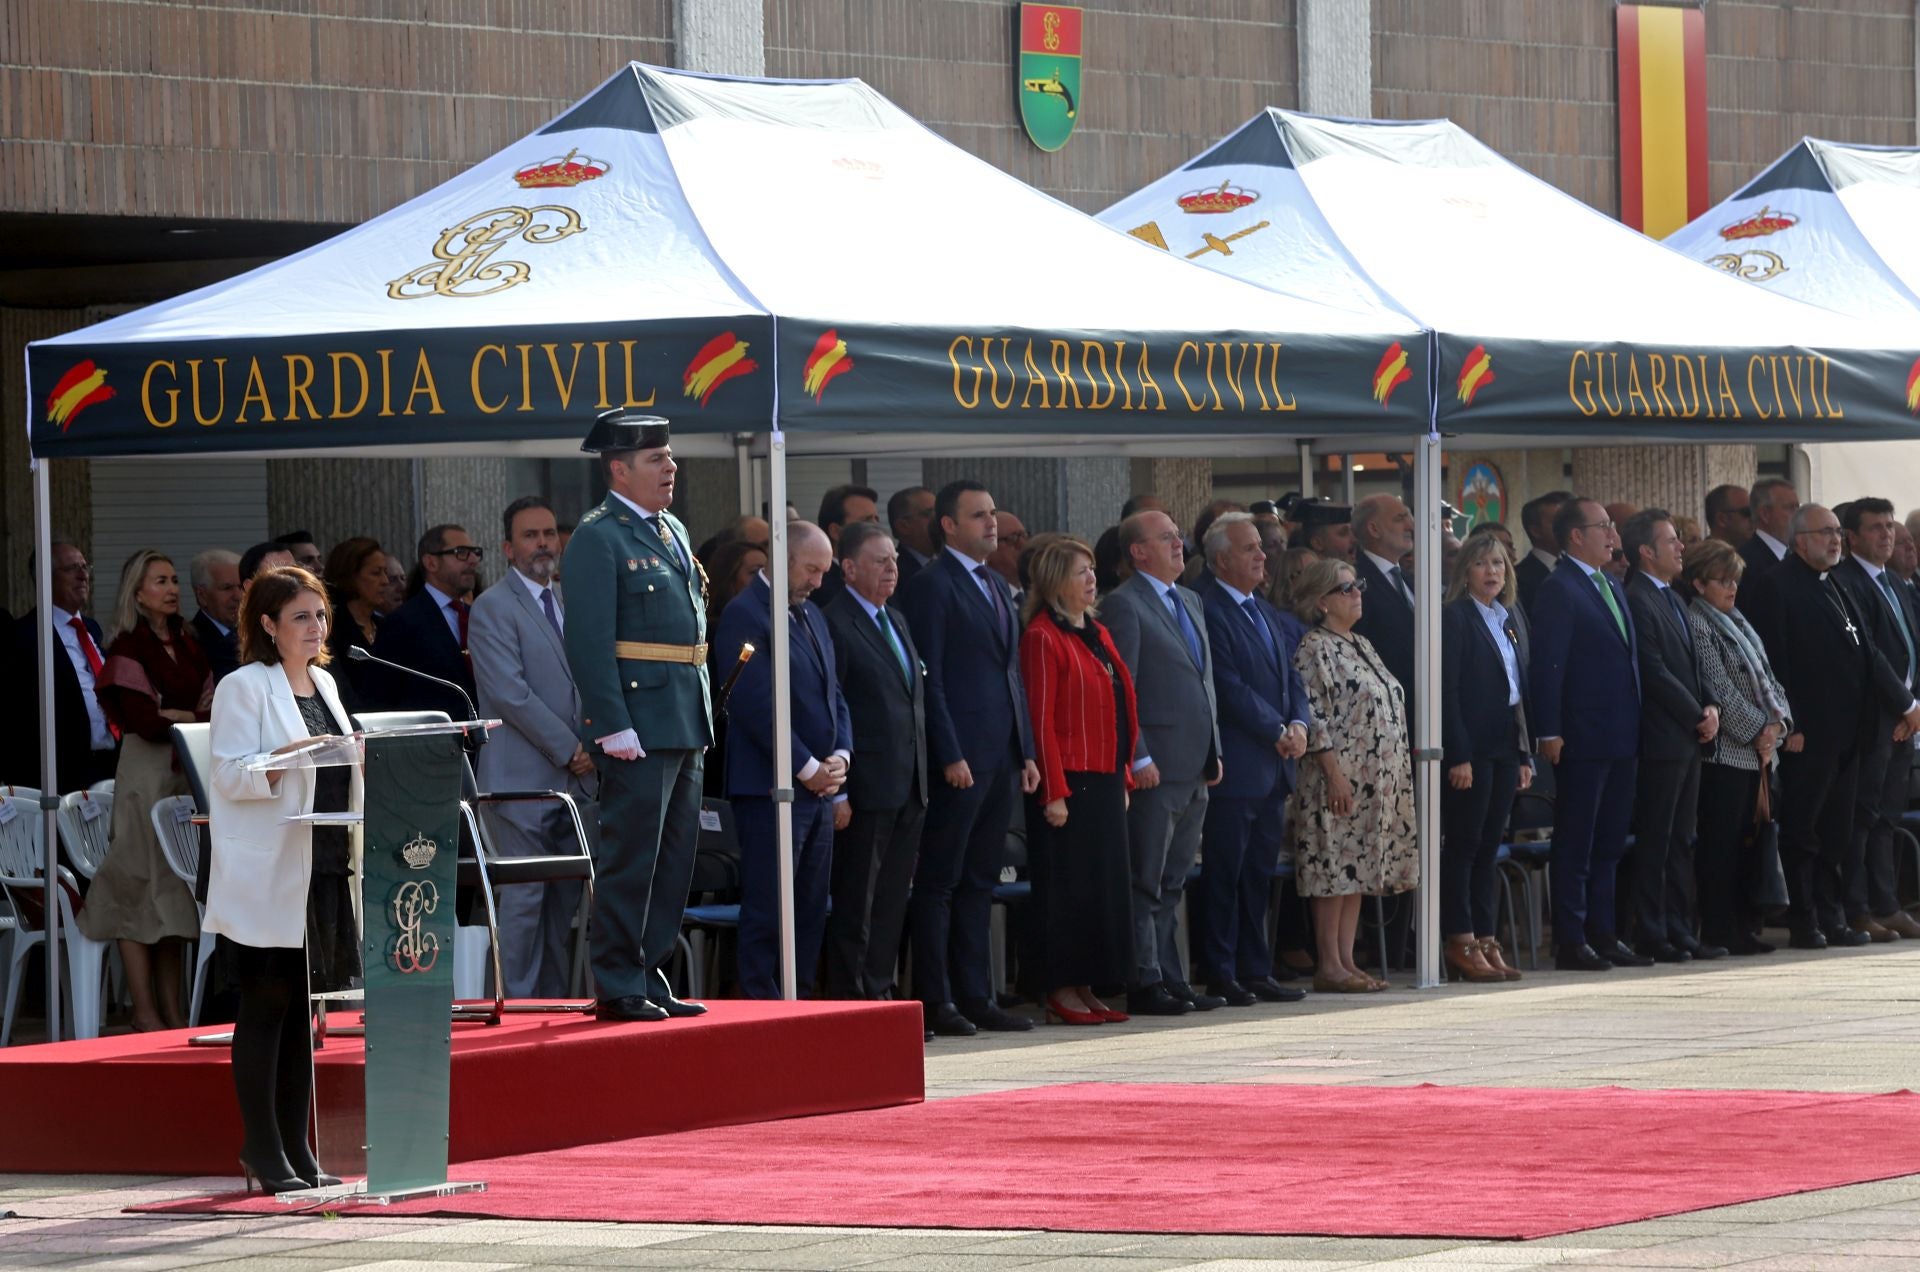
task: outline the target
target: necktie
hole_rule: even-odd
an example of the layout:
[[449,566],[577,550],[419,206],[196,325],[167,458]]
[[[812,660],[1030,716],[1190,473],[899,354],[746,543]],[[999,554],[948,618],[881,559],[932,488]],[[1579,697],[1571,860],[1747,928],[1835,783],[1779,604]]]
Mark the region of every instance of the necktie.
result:
[[664,513],[652,515],[650,522],[673,562],[684,571],[687,566],[679,550],[678,544],[669,524],[665,519]]
[[1395,584],[1403,600],[1411,607],[1413,603],[1413,593],[1410,583],[1400,566],[1394,566],[1390,573],[1390,578]]
[[985,589],[995,614],[1003,639],[1008,635],[1010,627],[1009,613],[1006,604],[988,571],[986,566],[982,564],[975,567],[975,575]]
[[811,626],[807,621],[803,610],[800,605],[790,606],[789,614],[794,624],[803,632],[817,664],[824,668],[826,662],[824,652]]
[[[104,669],[104,662],[82,618],[76,615],[69,619],[69,625],[76,633],[81,650],[87,661],[89,669],[97,684]],[[118,726],[109,721],[108,728],[111,735],[117,742],[121,737],[121,732]]]
[[463,601],[457,599],[448,602],[456,617],[459,641],[463,655],[467,655],[468,645],[469,619],[470,607]]
[[876,620],[896,658],[900,666],[903,675],[911,684],[911,670],[905,653],[892,624],[888,613],[883,607],[876,610]]
[[1191,618],[1174,589],[1170,587],[1164,595],[1185,641],[1189,653],[1197,667],[1204,666],[1204,661],[1197,632]]
[[1591,577],[1616,625],[1617,629],[1623,640],[1627,640],[1627,630],[1623,616],[1604,572],[1596,571]]
[[1883,570],[1878,577],[1878,581],[1892,609],[1906,648],[1908,657],[1906,682],[1911,685],[1915,672],[1916,652],[1912,634],[1909,629],[1904,609],[1896,593],[1889,572]]
[[1262,635],[1269,654],[1277,667],[1280,660],[1278,648],[1271,631],[1259,610],[1254,599],[1250,597],[1242,602],[1242,607],[1254,625],[1255,629]]
[[546,617],[557,633],[563,634],[561,622],[552,589],[550,586],[542,590],[541,597],[542,607]]

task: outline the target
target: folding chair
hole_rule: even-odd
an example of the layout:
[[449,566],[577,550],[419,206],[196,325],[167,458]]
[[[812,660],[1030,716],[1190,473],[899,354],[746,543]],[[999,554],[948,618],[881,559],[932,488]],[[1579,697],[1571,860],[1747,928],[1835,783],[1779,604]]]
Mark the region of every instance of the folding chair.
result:
[[[461,814],[464,831],[458,863],[459,884],[476,888],[484,906],[494,984],[492,1001],[454,1003],[454,1020],[498,1024],[505,1014],[587,1014],[595,1011],[595,1000],[552,1003],[508,1003],[505,997],[495,887],[578,880],[584,884],[581,914],[590,914],[595,890],[592,846],[576,801],[570,795],[556,790],[480,792],[470,763],[463,754]],[[556,803],[567,810],[577,851],[530,857],[497,854],[477,810],[486,806],[512,803]],[[356,727],[368,731],[413,725],[450,723],[444,711],[363,713],[355,718]],[[579,967],[587,928],[583,921],[575,945],[575,964]]]

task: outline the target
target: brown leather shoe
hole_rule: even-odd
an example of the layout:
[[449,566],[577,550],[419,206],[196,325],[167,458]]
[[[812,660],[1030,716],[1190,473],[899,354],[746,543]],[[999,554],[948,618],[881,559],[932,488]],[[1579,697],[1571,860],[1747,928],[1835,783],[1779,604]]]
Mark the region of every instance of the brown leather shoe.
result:
[[1447,938],[1444,951],[1446,977],[1450,981],[1462,979],[1475,983],[1487,983],[1504,981],[1506,975],[1488,964],[1475,937],[1468,933]]
[[1502,974],[1505,980],[1516,981],[1523,979],[1519,969],[1506,962],[1502,948],[1496,937],[1479,938],[1478,944],[1483,957],[1489,966]]
[[1920,939],[1920,922],[1904,911],[1898,911],[1888,916],[1876,916],[1874,921],[1903,938],[1910,939]]
[[1864,915],[1850,923],[1852,930],[1866,934],[1875,943],[1886,943],[1898,940],[1899,935],[1868,916]]

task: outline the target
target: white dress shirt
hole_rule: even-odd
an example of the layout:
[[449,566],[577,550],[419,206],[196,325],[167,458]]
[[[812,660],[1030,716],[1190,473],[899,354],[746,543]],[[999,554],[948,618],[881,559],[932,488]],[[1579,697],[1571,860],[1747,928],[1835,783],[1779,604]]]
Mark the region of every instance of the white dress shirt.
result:
[[1481,602],[1476,596],[1473,600],[1482,620],[1492,636],[1496,647],[1500,652],[1507,676],[1510,694],[1508,705],[1513,706],[1520,704],[1521,695],[1517,654],[1507,634],[1506,627],[1510,616],[1505,606],[1496,600],[1491,605]]
[[1764,531],[1756,528],[1755,536],[1767,546],[1777,560],[1783,560],[1787,553],[1787,545]]
[[[1404,580],[1404,571],[1401,571],[1399,563],[1380,556],[1370,551],[1364,551],[1364,555],[1372,562],[1389,584],[1395,585],[1403,602],[1411,606],[1413,601],[1410,589]],[[1397,583],[1395,571],[1400,571]]]
[[461,632],[458,612],[453,608],[454,598],[430,583],[425,583],[425,590],[434,600],[456,643],[465,648]]

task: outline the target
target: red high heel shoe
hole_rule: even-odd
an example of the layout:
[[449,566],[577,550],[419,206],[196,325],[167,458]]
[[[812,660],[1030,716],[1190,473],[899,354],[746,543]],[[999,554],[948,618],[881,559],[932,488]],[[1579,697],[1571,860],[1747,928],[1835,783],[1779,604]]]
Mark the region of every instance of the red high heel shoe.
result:
[[1097,1025],[1105,1023],[1107,1018],[1104,1014],[1082,1011],[1067,1007],[1059,1001],[1057,995],[1048,995],[1045,1001],[1045,1007],[1048,1017],[1069,1025]]
[[1109,1007],[1096,997],[1091,1000],[1103,1020],[1110,1023],[1123,1023],[1130,1020],[1130,1014]]

